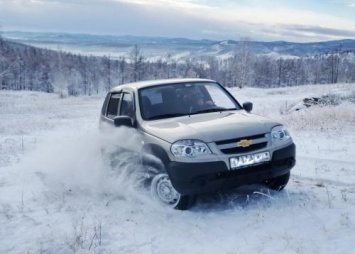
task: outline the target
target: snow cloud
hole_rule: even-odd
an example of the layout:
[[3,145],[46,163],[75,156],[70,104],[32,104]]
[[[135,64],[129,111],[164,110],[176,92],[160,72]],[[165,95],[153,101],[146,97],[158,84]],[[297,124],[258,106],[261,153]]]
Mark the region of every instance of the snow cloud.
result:
[[304,42],[334,39],[355,38],[355,17],[354,13],[355,1],[288,0],[290,1],[272,0],[233,1],[229,0],[218,1],[206,0],[158,0],[154,1],[146,0],[58,0],[0,0],[0,23],[4,30],[48,31],[59,32],[88,33],[96,34],[133,35],[175,37],[184,37],[196,39],[240,39],[240,37],[249,37],[255,40],[283,40]]

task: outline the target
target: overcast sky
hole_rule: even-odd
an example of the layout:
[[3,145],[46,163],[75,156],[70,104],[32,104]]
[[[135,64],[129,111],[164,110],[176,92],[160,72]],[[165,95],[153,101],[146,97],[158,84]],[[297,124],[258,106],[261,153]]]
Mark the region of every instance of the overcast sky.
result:
[[218,40],[233,39],[237,40],[243,37],[248,37],[253,40],[264,41],[287,40],[285,41],[303,42],[332,40],[348,38],[355,39],[355,0],[0,0],[0,26],[2,31],[15,30],[51,32],[85,33],[96,34],[125,35],[156,36],[163,37],[182,37],[196,39],[214,39]]

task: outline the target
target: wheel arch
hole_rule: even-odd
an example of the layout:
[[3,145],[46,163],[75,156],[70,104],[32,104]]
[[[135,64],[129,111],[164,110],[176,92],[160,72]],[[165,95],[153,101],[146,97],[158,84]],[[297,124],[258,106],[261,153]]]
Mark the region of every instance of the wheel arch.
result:
[[156,168],[161,172],[166,173],[166,169],[170,161],[169,157],[164,149],[160,146],[156,144],[148,143],[149,144],[144,144],[144,145],[141,150],[142,158],[142,163],[145,165],[152,166]]

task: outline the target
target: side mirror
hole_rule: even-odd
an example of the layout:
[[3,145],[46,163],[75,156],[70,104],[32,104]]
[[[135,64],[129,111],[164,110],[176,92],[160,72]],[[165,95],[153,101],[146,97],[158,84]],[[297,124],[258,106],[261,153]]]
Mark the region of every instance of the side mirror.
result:
[[133,127],[132,119],[130,117],[126,116],[118,116],[114,118],[114,123],[115,127],[125,126],[128,127]]
[[245,111],[246,110],[248,113],[252,111],[253,107],[253,104],[250,102],[247,102],[243,103],[243,107]]

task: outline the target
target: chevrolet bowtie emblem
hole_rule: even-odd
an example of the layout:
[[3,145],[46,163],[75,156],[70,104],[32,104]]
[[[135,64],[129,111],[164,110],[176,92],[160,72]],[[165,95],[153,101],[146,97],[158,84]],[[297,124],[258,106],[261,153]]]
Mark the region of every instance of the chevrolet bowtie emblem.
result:
[[236,146],[241,147],[247,147],[251,145],[252,143],[252,141],[250,140],[242,140],[236,144],[238,145]]

